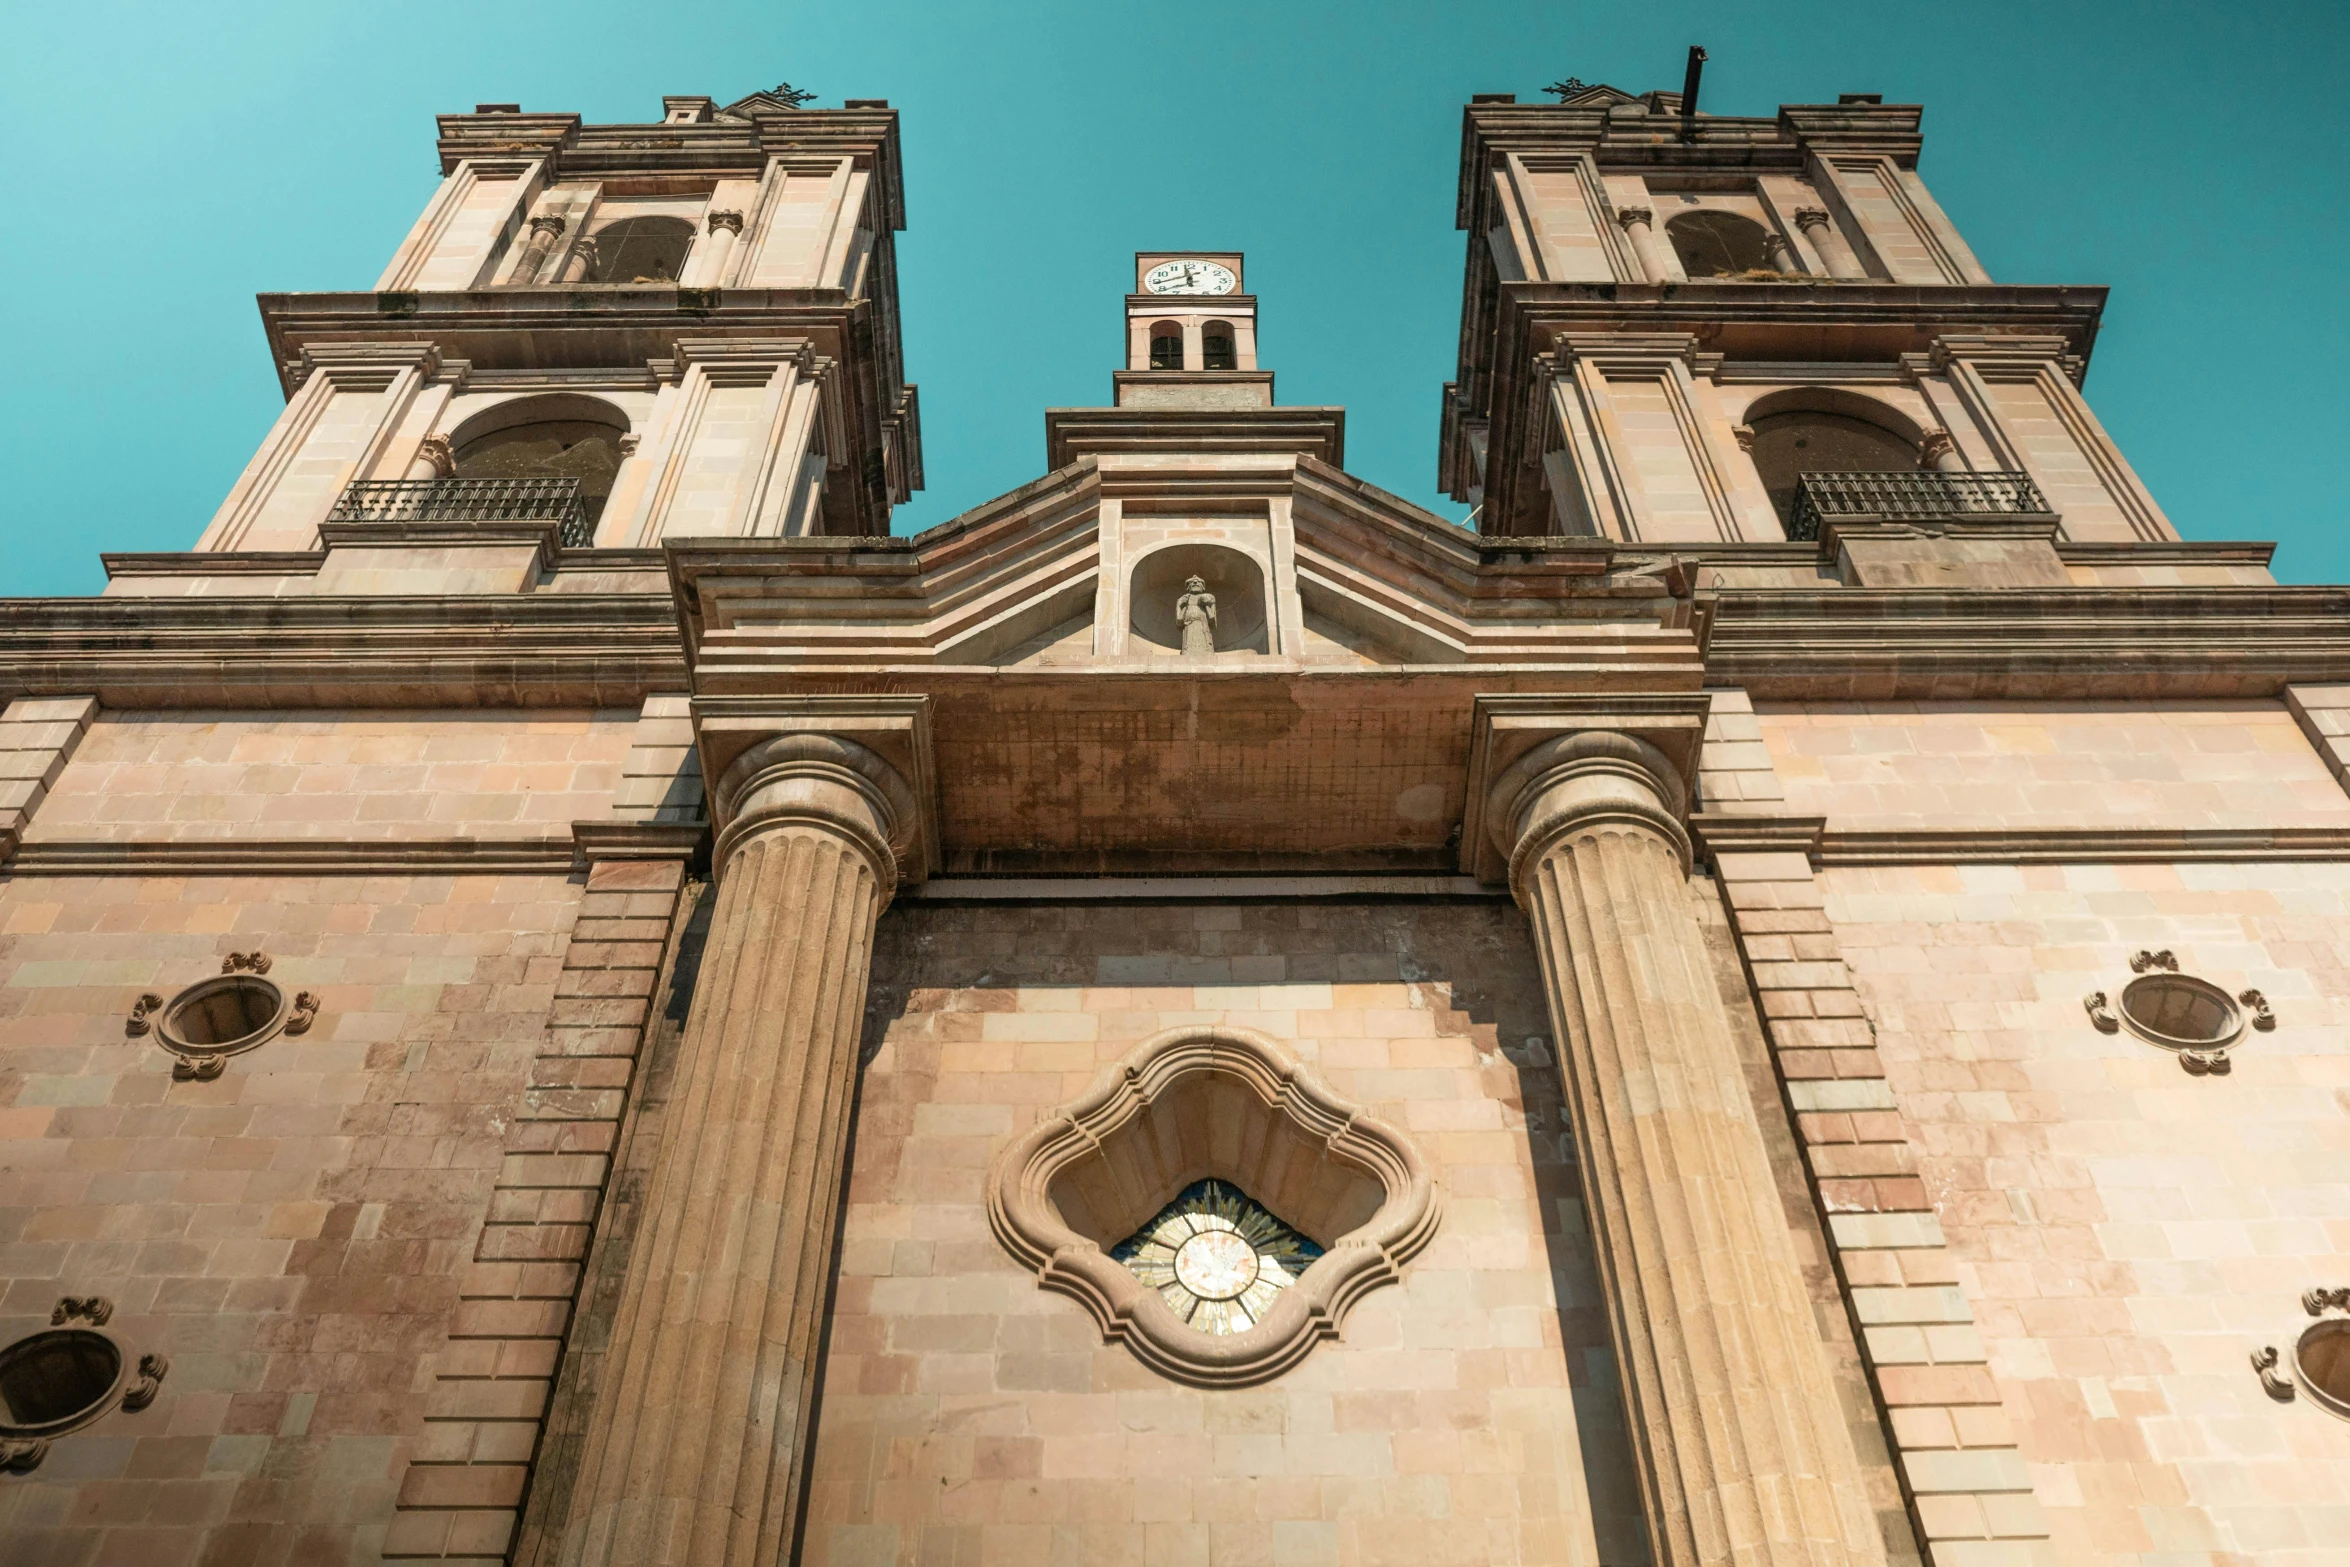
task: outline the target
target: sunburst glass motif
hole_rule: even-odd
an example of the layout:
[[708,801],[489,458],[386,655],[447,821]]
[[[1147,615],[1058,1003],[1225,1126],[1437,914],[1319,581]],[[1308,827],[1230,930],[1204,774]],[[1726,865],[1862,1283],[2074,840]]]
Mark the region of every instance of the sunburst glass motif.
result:
[[1209,1334],[1236,1334],[1256,1327],[1278,1298],[1324,1250],[1233,1185],[1210,1179],[1191,1185],[1110,1254],[1156,1291],[1180,1320]]

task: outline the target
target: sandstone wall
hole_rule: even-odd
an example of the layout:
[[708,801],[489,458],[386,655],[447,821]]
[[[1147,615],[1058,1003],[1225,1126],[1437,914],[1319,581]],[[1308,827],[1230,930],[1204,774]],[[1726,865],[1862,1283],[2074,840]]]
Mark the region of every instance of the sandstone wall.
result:
[[[45,1326],[59,1296],[101,1294],[116,1302],[112,1328],[135,1349],[167,1352],[172,1366],[155,1403],[58,1441],[34,1473],[0,1482],[0,1555],[16,1567],[89,1562],[188,1563],[375,1562],[409,1461],[423,1435],[467,1277],[556,1001],[583,880],[558,873],[514,876],[8,877],[0,885],[0,1343]],[[126,1038],[124,1017],[142,990],[169,994],[218,970],[228,951],[268,952],[273,980],[321,997],[316,1027],[231,1059],[216,1081],[177,1081],[154,1038]],[[539,1367],[507,1366],[507,1377],[551,1376],[555,1340],[541,1341]],[[508,1432],[526,1458],[536,1427]]]
[[[997,1560],[1403,1564],[1644,1561],[1611,1353],[1564,1128],[1547,1022],[1521,917],[1501,902],[1470,904],[1012,907],[903,905],[886,916],[876,972],[875,1054],[864,1083],[807,1538],[811,1564]],[[1343,1094],[1408,1131],[1439,1173],[1444,1227],[1399,1284],[1370,1295],[1300,1367],[1254,1390],[1205,1391],[1165,1380],[1101,1337],[1080,1305],[1040,1288],[988,1232],[985,1175],[995,1150],[1144,1039],[1171,1026],[1218,1021],[1274,1035]]]
[[607,813],[632,739],[636,711],[304,712],[272,715],[238,712],[101,711],[42,804],[27,839],[285,838],[374,839],[565,835],[573,821]]
[[2262,827],[2350,825],[2350,802],[2281,702],[2250,701],[2196,705],[1988,703],[1756,704],[1756,716],[1791,813],[1826,815],[1830,830],[2097,827]]
[[[2246,1356],[2263,1343],[2290,1351],[2305,1288],[2344,1284],[2350,1230],[2350,864],[2188,864],[1833,868],[1821,874],[1839,941],[1869,1011],[1905,1132],[1955,1255],[1997,1382],[2063,1561],[2134,1567],[2173,1563],[2339,1564],[2350,1537],[2350,1427],[2302,1400],[2280,1406],[2263,1394]],[[2250,1033],[2227,1076],[2191,1076],[2165,1051],[2091,1026],[2081,996],[2128,982],[2132,952],[2169,947],[2189,974],[2266,992],[2279,1019],[2274,1033]],[[2263,741],[2275,724],[2247,713],[2236,746],[2173,748],[2171,756],[2265,761],[2285,781],[2307,765]]]

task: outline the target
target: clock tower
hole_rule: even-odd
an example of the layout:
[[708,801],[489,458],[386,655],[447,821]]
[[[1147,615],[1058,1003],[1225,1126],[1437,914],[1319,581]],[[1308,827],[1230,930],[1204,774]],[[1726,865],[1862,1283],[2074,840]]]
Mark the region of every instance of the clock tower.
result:
[[1140,252],[1135,257],[1136,290],[1127,297],[1127,368],[1115,377],[1117,406],[1140,408],[1259,408],[1273,405],[1272,373],[1256,368],[1256,300],[1244,290],[1244,257],[1236,252]]

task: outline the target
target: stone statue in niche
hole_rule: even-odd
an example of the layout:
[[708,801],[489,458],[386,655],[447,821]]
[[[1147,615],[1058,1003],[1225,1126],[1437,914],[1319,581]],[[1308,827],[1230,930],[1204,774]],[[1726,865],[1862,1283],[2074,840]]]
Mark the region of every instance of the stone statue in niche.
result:
[[1215,654],[1216,601],[1202,577],[1194,575],[1187,579],[1184,591],[1176,602],[1176,618],[1181,634],[1181,654],[1186,657],[1209,657]]

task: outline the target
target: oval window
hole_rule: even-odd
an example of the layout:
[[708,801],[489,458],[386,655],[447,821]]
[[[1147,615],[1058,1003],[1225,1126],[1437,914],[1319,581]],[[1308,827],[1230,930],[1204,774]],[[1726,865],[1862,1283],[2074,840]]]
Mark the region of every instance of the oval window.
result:
[[8,1431],[17,1436],[56,1434],[101,1414],[119,1385],[123,1369],[122,1351],[108,1336],[84,1329],[64,1328],[35,1333],[0,1350],[0,1406],[4,1406]]
[[2350,1419],[2350,1319],[2330,1318],[2314,1323],[2301,1334],[2295,1346],[2296,1372],[2315,1401],[2332,1413]]
[[221,975],[190,987],[174,998],[164,1013],[159,1027],[167,1047],[199,1054],[228,1054],[260,1044],[282,1020],[289,1007],[283,991],[267,979],[248,973]]
[[2245,1025],[2244,1013],[2235,1000],[2216,986],[2195,977],[2173,973],[2149,973],[2132,981],[2121,991],[2120,1010],[2133,1031],[2151,1043],[2176,1051],[2209,1051],[2229,1045],[2242,1035]]

